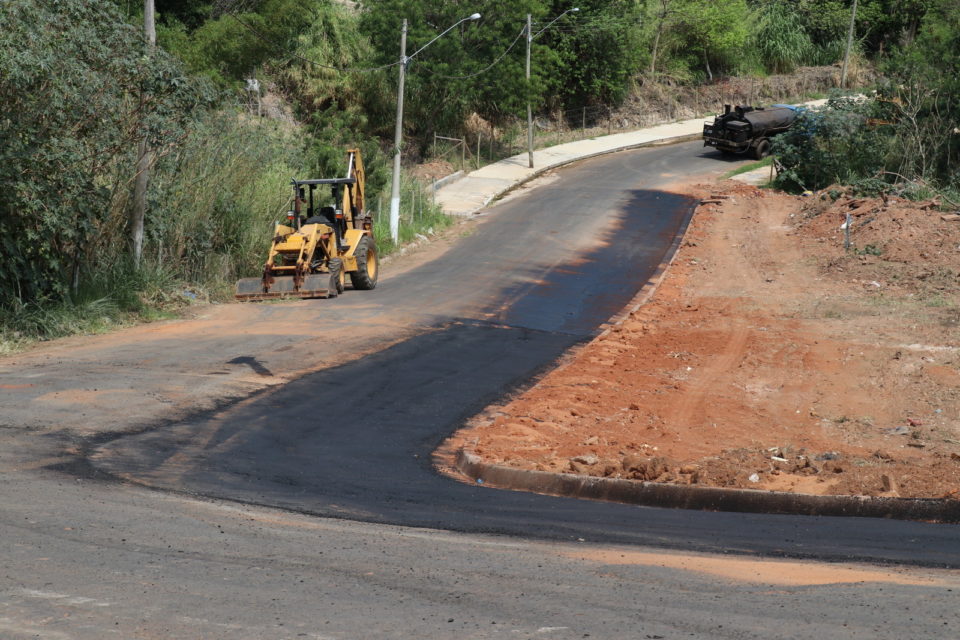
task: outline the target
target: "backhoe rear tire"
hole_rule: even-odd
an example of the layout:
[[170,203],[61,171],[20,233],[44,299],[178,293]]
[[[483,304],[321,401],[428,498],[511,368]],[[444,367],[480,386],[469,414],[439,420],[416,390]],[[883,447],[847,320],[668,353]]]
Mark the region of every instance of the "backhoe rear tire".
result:
[[378,280],[379,268],[377,249],[372,237],[364,235],[359,241],[354,253],[357,263],[357,270],[349,273],[354,289],[363,290],[371,290],[375,288]]

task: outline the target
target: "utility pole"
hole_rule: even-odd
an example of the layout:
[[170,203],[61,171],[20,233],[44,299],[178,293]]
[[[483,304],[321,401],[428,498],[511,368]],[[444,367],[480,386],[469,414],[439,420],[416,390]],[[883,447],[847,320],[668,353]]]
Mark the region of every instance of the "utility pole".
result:
[[400,179],[401,161],[402,129],[405,73],[407,62],[406,52],[407,20],[403,19],[401,38],[401,52],[399,68],[399,78],[395,138],[394,161],[392,181],[392,188],[390,206],[390,233],[394,244],[399,244]]
[[544,32],[555,22],[567,14],[579,12],[579,7],[574,7],[563,12],[552,20],[535,34],[532,33],[532,16],[528,12],[527,16],[526,35],[527,33],[526,63],[527,99],[527,117],[528,159],[529,168],[534,168],[533,151],[533,127],[532,110],[530,98],[531,52],[532,42],[534,38]]
[[841,88],[845,88],[850,54],[852,45],[852,41],[855,27],[855,23],[857,8],[857,0],[853,0],[851,16],[845,53],[842,66],[840,85]]
[[399,238],[400,179],[401,163],[402,129],[405,73],[406,65],[421,52],[447,33],[464,22],[478,20],[482,17],[480,13],[474,13],[462,19],[439,34],[408,57],[406,55],[407,19],[403,20],[401,39],[401,52],[399,68],[399,77],[395,139],[394,161],[391,199],[390,206],[390,231],[393,242],[398,244]]
[[[146,207],[146,195],[147,191],[150,165],[153,159],[146,136],[139,143],[134,189],[133,202],[130,215],[130,242],[135,266],[139,268],[142,253],[144,222]],[[156,41],[154,0],[144,0],[144,33],[150,55],[154,52]],[[140,100],[142,107],[147,97],[141,93]]]
[[531,75],[531,56],[532,34],[532,16],[528,12],[527,16],[526,35],[526,79],[527,101],[526,109],[527,113],[527,124],[528,162],[529,168],[534,168],[533,151],[534,146],[533,137],[533,123],[532,116],[530,79]]

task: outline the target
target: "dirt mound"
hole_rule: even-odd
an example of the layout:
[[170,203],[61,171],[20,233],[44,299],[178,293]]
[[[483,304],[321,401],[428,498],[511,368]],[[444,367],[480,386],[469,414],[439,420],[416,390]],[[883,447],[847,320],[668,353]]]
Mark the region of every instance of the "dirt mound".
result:
[[[700,207],[673,266],[652,299],[617,326],[576,353],[532,389],[504,406],[491,407],[449,443],[469,445],[486,461],[531,469],[690,484],[832,494],[926,497],[957,496],[960,486],[960,351],[956,340],[960,309],[960,222],[945,221],[930,203],[857,199],[830,192],[801,199],[735,183],[699,187],[696,194],[713,202]],[[844,251],[841,225],[850,211],[853,249]]]
[[434,161],[423,163],[410,168],[409,173],[412,177],[423,182],[434,182],[455,172],[453,165],[445,160],[434,160]]
[[[867,279],[863,284],[878,289],[892,289],[898,293],[928,298],[955,292],[960,281],[960,222],[940,209],[938,201],[912,202],[899,198],[856,198],[844,195],[837,189],[826,189],[802,206],[799,227],[804,234],[823,243],[824,270],[835,277]],[[850,251],[844,251],[845,224],[848,213],[850,217]]]

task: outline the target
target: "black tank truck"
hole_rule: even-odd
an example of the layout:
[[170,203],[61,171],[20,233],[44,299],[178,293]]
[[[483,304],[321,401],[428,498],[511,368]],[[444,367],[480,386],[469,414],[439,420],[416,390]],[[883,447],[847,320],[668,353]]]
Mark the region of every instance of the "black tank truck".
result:
[[785,131],[792,125],[798,115],[798,108],[788,105],[775,105],[765,108],[738,105],[732,109],[730,105],[724,105],[724,113],[715,117],[712,123],[705,123],[703,130],[704,146],[712,146],[725,153],[748,154],[758,160],[768,155],[770,145],[769,138]]

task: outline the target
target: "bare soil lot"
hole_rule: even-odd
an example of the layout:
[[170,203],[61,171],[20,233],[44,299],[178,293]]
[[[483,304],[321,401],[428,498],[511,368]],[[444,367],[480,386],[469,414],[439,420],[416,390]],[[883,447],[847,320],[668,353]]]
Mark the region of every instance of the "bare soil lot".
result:
[[[530,469],[668,482],[821,494],[960,498],[960,224],[929,203],[853,198],[833,189],[803,199],[728,181],[691,189],[704,199],[672,267],[652,298],[622,322],[575,353],[531,389],[502,406],[491,406],[448,442],[447,447],[466,445],[486,461]],[[841,224],[851,212],[853,249],[844,251]]]

